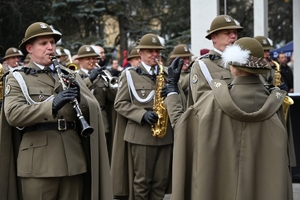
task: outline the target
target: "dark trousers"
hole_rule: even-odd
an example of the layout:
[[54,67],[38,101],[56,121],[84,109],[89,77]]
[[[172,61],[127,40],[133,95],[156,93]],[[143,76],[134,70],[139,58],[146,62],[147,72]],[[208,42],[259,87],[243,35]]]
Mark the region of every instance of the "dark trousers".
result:
[[65,177],[61,177],[39,178],[29,178],[23,177],[21,178],[23,198],[25,200],[77,200],[81,200],[83,195],[83,175],[82,174],[73,176]]
[[134,184],[133,182],[134,194],[135,200],[162,200],[164,197],[167,186],[168,186],[171,174],[172,149],[173,145],[155,146],[147,146],[134,144],[130,143],[130,148],[134,163]]

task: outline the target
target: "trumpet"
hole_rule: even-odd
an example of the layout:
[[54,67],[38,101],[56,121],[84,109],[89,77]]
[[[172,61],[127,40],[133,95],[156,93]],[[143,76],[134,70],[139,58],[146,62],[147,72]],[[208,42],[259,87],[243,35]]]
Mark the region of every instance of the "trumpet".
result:
[[79,66],[77,64],[73,63],[68,63],[70,64],[67,64],[66,68],[67,68],[74,71],[79,70]]
[[[112,75],[108,72],[104,70],[103,69],[103,74],[102,72],[100,76],[101,78],[104,82],[105,86],[110,88],[113,89],[117,89],[118,87],[118,78],[116,77],[110,76]],[[98,67],[96,68],[100,68],[99,64],[97,63],[94,64]]]

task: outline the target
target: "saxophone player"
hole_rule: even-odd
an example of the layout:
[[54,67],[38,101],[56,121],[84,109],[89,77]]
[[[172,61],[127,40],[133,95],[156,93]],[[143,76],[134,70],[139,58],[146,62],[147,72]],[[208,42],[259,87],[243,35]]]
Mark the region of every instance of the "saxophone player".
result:
[[[126,196],[130,199],[163,199],[167,191],[171,174],[171,161],[174,136],[169,122],[168,124],[167,131],[164,137],[161,138],[152,136],[151,125],[158,122],[158,114],[153,111],[154,97],[156,92],[156,77],[160,70],[157,61],[160,57],[160,51],[165,49],[156,35],[150,33],[143,36],[140,40],[136,48],[141,58],[141,62],[140,66],[127,68],[121,73],[119,81],[119,88],[116,97],[114,106],[118,114],[113,147],[112,166],[112,171],[114,192],[114,196]],[[164,81],[167,77],[166,72],[164,69]]]
[[268,87],[276,86],[285,91],[288,92],[288,88],[281,77],[279,78],[280,83],[278,82],[276,83],[277,79],[276,81],[275,77],[279,71],[279,74],[277,75],[280,75],[280,68],[277,62],[271,59],[270,54],[270,50],[274,49],[272,45],[274,45],[273,44],[272,40],[264,36],[257,36],[253,38],[255,39],[262,45],[264,52],[264,57],[269,63],[271,67],[271,69],[269,73],[262,75],[260,75],[260,77],[263,83]]

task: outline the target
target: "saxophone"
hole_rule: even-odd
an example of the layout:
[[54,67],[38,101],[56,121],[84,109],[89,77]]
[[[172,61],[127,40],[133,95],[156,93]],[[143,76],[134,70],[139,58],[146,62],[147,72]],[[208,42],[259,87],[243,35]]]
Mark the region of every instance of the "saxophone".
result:
[[156,78],[156,87],[154,101],[153,110],[158,116],[158,122],[154,124],[151,126],[152,134],[154,137],[158,137],[161,138],[165,136],[167,130],[168,120],[168,113],[163,103],[163,97],[161,96],[161,92],[164,85],[164,76],[163,67],[161,62],[157,60],[157,61],[159,68],[159,73]]
[[[274,85],[275,87],[279,87],[281,83],[281,82],[280,65],[275,61],[271,60],[271,62],[273,62],[275,64],[276,68],[274,75]],[[285,118],[285,120],[287,120],[288,112],[290,105],[294,104],[294,103],[293,99],[288,96],[285,96],[284,100],[282,104]]]

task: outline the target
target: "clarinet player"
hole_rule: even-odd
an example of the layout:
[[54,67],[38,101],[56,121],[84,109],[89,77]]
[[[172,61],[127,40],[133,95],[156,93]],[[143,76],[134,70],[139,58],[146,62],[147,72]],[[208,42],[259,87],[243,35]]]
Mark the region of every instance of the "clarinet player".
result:
[[[98,199],[112,200],[111,179],[109,173],[109,166],[101,113],[98,103],[77,74],[70,87],[63,89],[61,82],[52,63],[51,56],[55,53],[56,43],[61,38],[61,34],[44,22],[36,22],[29,26],[20,45],[20,49],[30,54],[31,60],[28,66],[7,76],[4,100],[4,113],[8,123],[12,128],[14,135],[12,143],[18,154],[10,160],[0,160],[1,175],[0,190],[1,195],[5,191],[13,191],[9,193],[5,192],[3,199],[21,199],[28,200],[61,199],[65,200]],[[71,103],[76,99],[87,122],[94,130],[91,136],[85,137],[81,135],[81,125],[76,112]],[[8,174],[10,169],[4,166],[13,166],[13,160],[16,160],[16,174],[5,179],[3,174]],[[1,129],[1,142],[11,133],[3,131],[5,126]],[[60,65],[62,73],[67,76],[72,72]],[[6,152],[0,151],[0,158],[5,157]],[[15,176],[20,184],[13,184]],[[14,197],[13,192],[19,196]],[[2,184],[5,180],[6,186]],[[3,123],[4,117],[1,117]]]

